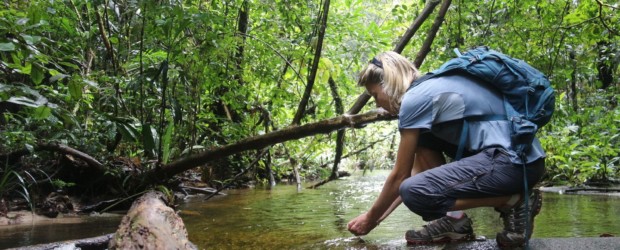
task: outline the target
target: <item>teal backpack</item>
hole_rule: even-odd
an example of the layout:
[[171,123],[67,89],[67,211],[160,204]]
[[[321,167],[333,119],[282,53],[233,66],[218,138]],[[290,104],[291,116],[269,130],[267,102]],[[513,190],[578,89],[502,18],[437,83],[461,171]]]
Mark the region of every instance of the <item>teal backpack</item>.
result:
[[512,122],[512,145],[516,152],[523,157],[526,151],[533,141],[536,131],[549,122],[554,111],[555,97],[553,88],[545,75],[522,60],[515,59],[485,46],[480,46],[461,54],[456,48],[455,52],[459,56],[446,62],[439,68],[421,77],[412,83],[412,87],[428,79],[448,74],[465,74],[473,76],[497,88],[504,95],[504,105],[506,112],[506,116],[473,116],[465,117],[456,159],[461,159],[468,132],[468,122],[473,121],[508,120]]

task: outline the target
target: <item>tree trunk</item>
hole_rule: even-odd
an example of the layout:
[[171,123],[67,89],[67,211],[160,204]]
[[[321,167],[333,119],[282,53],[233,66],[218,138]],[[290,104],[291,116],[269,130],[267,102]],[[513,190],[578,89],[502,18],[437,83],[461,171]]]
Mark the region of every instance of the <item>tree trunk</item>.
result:
[[[340,162],[342,155],[344,146],[345,130],[338,130],[336,138],[336,149],[333,166],[332,168],[332,172],[329,179],[332,180],[338,178],[338,166]],[[344,107],[342,101],[338,92],[338,88],[335,82],[331,76],[329,79],[329,84],[331,91],[335,104],[336,113],[340,115],[344,112]]]
[[236,71],[233,76],[235,80],[240,84],[238,85],[244,85],[243,76],[242,78],[243,67],[242,67],[244,52],[247,29],[248,29],[249,15],[249,5],[248,0],[244,0],[238,14],[238,32],[241,39],[241,43],[237,46],[237,50],[235,55]]
[[407,30],[401,39],[395,47],[393,51],[398,53],[402,53],[402,52],[412,37],[418,30],[421,26],[434,10],[434,8],[442,1],[438,0],[432,0],[428,1],[421,14],[417,16],[411,25]]
[[570,100],[574,111],[577,111],[578,107],[577,100],[577,68],[577,61],[575,57],[575,53],[574,51],[570,51],[569,53],[569,57],[572,62],[573,69],[571,74],[570,91]]
[[297,186],[297,190],[298,192],[301,191],[301,179],[299,170],[299,166],[296,164],[293,165],[293,170],[295,178],[296,186]]
[[323,43],[329,10],[330,0],[325,0],[323,7],[323,10],[319,26],[318,38],[315,53],[311,70],[309,75],[304,93],[300,102],[297,109],[296,113],[292,122],[293,125],[299,125],[305,113],[307,104],[308,104],[316,76],[321,55]]
[[427,36],[414,61],[414,66],[419,67],[420,66],[431,49],[431,46],[438,31],[444,21],[447,12],[451,4],[451,0],[445,0],[440,8],[440,10],[437,15],[432,26],[428,31]]
[[606,89],[613,84],[614,76],[614,71],[617,67],[617,63],[614,59],[614,50],[611,44],[607,41],[604,40],[597,42],[598,57],[597,60],[597,68],[599,81],[602,83],[600,89]]

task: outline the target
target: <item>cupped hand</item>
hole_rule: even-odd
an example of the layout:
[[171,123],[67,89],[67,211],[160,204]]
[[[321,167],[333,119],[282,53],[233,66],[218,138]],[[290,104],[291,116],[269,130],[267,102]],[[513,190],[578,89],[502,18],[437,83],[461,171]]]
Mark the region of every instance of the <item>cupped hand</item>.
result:
[[375,228],[378,224],[376,221],[370,220],[367,213],[363,213],[349,222],[348,225],[348,230],[352,233],[357,236],[361,235],[365,235]]

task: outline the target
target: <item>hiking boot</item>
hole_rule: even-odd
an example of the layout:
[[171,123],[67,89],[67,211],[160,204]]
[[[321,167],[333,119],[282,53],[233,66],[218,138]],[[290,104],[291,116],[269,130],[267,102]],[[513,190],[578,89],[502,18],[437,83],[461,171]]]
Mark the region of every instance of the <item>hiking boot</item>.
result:
[[471,240],[475,239],[472,226],[472,222],[465,213],[459,220],[448,216],[445,216],[439,219],[432,221],[419,230],[410,230],[406,232],[405,238],[409,244],[426,244],[461,241]]
[[495,209],[499,212],[504,224],[504,230],[496,235],[496,240],[499,247],[508,248],[523,247],[532,234],[534,226],[534,217],[539,213],[542,206],[542,197],[540,191],[535,188],[529,196],[528,204],[525,204],[525,199],[522,198],[516,205],[511,208],[503,209]]

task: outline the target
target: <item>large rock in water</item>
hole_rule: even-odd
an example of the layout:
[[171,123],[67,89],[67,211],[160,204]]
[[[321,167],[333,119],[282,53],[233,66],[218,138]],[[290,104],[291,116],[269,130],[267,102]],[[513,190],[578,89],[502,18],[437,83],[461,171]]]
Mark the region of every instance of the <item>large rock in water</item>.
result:
[[109,243],[109,249],[197,249],[195,245],[190,242],[187,237],[187,231],[181,218],[177,215],[173,209],[166,205],[164,195],[160,192],[152,191],[145,194],[135,201],[126,215],[124,216],[118,229]]

